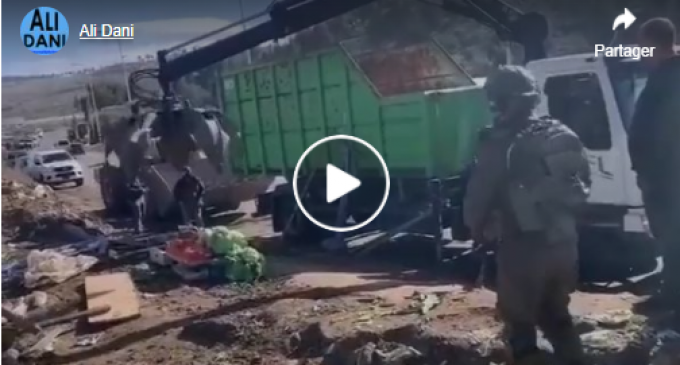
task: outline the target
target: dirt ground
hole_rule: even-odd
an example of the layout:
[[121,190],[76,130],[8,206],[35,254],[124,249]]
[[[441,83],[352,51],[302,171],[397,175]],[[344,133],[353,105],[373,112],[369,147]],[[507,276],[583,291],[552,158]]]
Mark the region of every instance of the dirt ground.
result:
[[[466,338],[470,341],[489,341],[497,336],[500,326],[494,315],[495,293],[485,289],[469,290],[451,278],[422,273],[412,268],[368,260],[346,259],[320,254],[268,256],[268,280],[252,286],[224,285],[220,286],[190,285],[168,276],[151,273],[135,277],[142,305],[141,317],[118,325],[96,328],[78,324],[59,338],[53,355],[39,360],[40,364],[78,364],[97,365],[126,363],[132,365],[162,364],[173,365],[245,364],[284,365],[321,363],[330,364],[326,352],[346,346],[352,349],[369,340],[379,342],[390,339],[411,338],[426,328],[430,338]],[[573,311],[580,315],[628,310],[637,299],[633,295],[576,293],[573,298]],[[82,278],[76,278],[48,290],[51,308],[82,308]],[[231,226],[251,236],[272,236],[266,218],[252,218],[253,204],[243,205],[243,216]],[[66,200],[74,199],[83,207],[96,213],[101,209],[98,192],[91,186],[56,192]],[[463,355],[443,345],[432,347],[432,359],[453,359]],[[95,345],[81,346],[78,341],[91,336],[99,338]],[[134,272],[136,268],[130,266],[114,269]],[[329,348],[329,344],[340,340],[339,345]],[[355,364],[345,359],[337,364]],[[433,308],[425,312],[428,302]]]
[[[488,290],[467,291],[460,285],[420,278],[406,279],[408,272],[390,271],[380,272],[366,264],[353,264],[351,270],[337,262],[325,264],[310,258],[271,258],[269,281],[250,287],[206,287],[185,285],[153,278],[148,282],[138,282],[142,303],[142,316],[138,319],[107,328],[81,328],[62,337],[55,357],[45,359],[45,364],[78,364],[99,365],[119,363],[140,364],[297,364],[290,358],[319,357],[323,346],[314,342],[350,336],[358,331],[382,333],[415,325],[427,326],[429,330],[442,336],[463,337],[472,334],[486,338],[493,337],[500,328],[494,316],[494,293]],[[581,314],[599,313],[630,308],[635,298],[619,295],[602,295],[579,293],[574,296],[574,312]],[[62,301],[79,302],[79,296],[73,292],[79,287],[76,280],[51,293]],[[322,334],[310,335],[312,344],[296,344],[297,332],[316,324],[323,328]],[[420,312],[419,295],[440,297],[441,303],[426,314]],[[89,333],[101,333],[101,340],[92,348],[75,347],[76,340]]]

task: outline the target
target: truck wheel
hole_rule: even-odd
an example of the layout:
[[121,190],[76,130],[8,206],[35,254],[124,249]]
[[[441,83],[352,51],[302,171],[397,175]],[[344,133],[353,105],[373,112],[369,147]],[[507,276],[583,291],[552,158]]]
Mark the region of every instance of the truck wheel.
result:
[[648,238],[626,234],[612,230],[600,229],[584,229],[581,233],[581,238],[579,244],[580,277],[583,282],[624,282],[632,277],[647,274],[657,268],[657,250],[653,242]]
[[126,201],[124,196],[125,192],[125,187],[123,184],[123,179],[122,172],[118,169],[108,166],[103,166],[99,172],[99,181],[101,194],[106,210],[109,214],[116,215],[124,213],[127,207],[125,203]]
[[84,185],[84,179],[80,178],[82,179],[76,179],[75,181],[76,187],[80,187]]
[[329,235],[328,231],[319,228],[306,218],[301,212],[296,209],[296,203],[293,195],[291,186],[288,184],[277,186],[271,197],[271,215],[272,225],[275,232],[282,232],[284,242],[292,246],[307,246],[319,244],[321,240]]

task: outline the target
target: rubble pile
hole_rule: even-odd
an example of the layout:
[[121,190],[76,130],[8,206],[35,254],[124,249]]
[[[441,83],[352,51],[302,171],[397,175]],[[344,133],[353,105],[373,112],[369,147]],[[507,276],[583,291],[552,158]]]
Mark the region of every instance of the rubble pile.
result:
[[[393,328],[376,330],[360,329],[336,337],[328,325],[313,323],[307,328],[293,334],[289,342],[294,343],[295,353],[301,353],[315,357],[321,352],[321,365],[394,365],[417,364],[502,364],[506,359],[507,350],[497,331],[482,329],[468,333],[449,332],[445,333],[439,332],[427,324],[409,324]],[[593,364],[612,365],[642,364],[657,365],[677,364],[680,359],[680,334],[672,330],[662,328],[645,317],[635,315],[628,311],[612,311],[610,312],[576,317],[588,362]],[[552,347],[541,337],[540,346],[547,360],[552,358]]]
[[24,179],[2,177],[2,234],[5,239],[30,239],[31,234],[40,228],[68,223],[84,227],[96,225],[97,219],[81,208],[75,202],[62,200],[50,187],[31,182]]

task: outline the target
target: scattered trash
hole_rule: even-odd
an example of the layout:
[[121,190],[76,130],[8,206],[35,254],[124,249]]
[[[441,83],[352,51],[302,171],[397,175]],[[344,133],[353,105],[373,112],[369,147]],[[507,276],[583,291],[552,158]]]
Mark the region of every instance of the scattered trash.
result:
[[95,345],[100,341],[103,336],[103,333],[97,333],[99,334],[81,336],[76,339],[75,347],[90,347]]
[[354,351],[354,358],[351,365],[369,365],[377,363],[388,365],[398,365],[425,359],[424,355],[419,351],[412,347],[396,343],[383,343],[379,344],[369,342]]
[[[100,228],[104,231],[108,230],[105,224],[87,212],[75,201],[66,201],[56,194],[50,187],[30,182],[30,178],[23,182],[2,178],[2,228],[3,238],[30,237],[40,230],[51,227],[58,229],[64,229],[64,225],[69,222],[73,222],[77,226],[82,226],[86,228]],[[51,234],[48,232],[43,235],[50,238]]]
[[132,267],[131,274],[135,279],[140,281],[147,280],[153,277],[155,273],[152,267],[147,263],[141,263]]
[[41,356],[46,353],[52,353],[54,350],[54,346],[59,336],[60,336],[69,330],[71,326],[58,326],[44,332],[41,339],[24,353],[25,355],[33,357]]
[[24,297],[20,298],[16,304],[13,308],[9,309],[12,313],[18,316],[24,316],[27,314],[28,310],[28,305]]
[[249,245],[248,239],[242,233],[223,226],[219,226],[211,228],[187,230],[178,237],[172,238],[164,248],[154,248],[149,250],[149,260],[157,265],[171,266],[174,272],[186,280],[192,281],[210,279],[240,283],[251,283],[261,278],[264,272],[265,257],[258,251]]
[[20,353],[17,349],[11,348],[3,352],[2,357],[2,362],[6,364],[13,365],[18,365],[20,364],[19,359],[21,354]]
[[42,291],[35,291],[25,297],[28,305],[29,309],[36,309],[43,308],[47,306],[49,297],[47,293]]
[[55,250],[34,250],[30,252],[27,258],[27,267],[24,276],[24,285],[28,288],[32,288],[49,283],[61,283],[70,278],[86,271],[98,262],[97,258],[85,255],[67,256]]
[[[35,291],[28,295],[23,297],[18,298],[14,303],[7,303],[3,304],[3,307],[17,316],[24,316],[31,310],[43,308],[47,305],[48,299],[47,293],[40,291]],[[1,322],[5,323],[7,319],[3,317]]]
[[201,243],[201,238],[197,235],[193,237],[178,238],[168,243],[165,249],[166,255],[176,262],[180,265],[190,267],[195,267],[209,264],[213,258],[213,254],[207,246]]
[[628,334],[623,331],[604,329],[600,329],[587,333],[581,335],[581,339],[586,350],[591,353],[619,353],[625,349],[629,342]]
[[674,365],[680,363],[680,333],[672,330],[663,330],[658,332],[655,337],[655,343],[650,353],[650,365]]
[[609,311],[602,313],[588,315],[588,318],[595,321],[598,325],[604,328],[609,328],[609,329],[625,327],[630,321],[634,315],[630,310],[617,310],[613,311]]
[[26,268],[26,264],[25,260],[14,260],[5,262],[3,259],[2,266],[2,282],[3,286],[19,285],[23,282],[24,274]]
[[414,292],[411,298],[415,301],[409,306],[413,309],[417,309],[421,315],[425,315],[442,303],[439,295],[434,293],[424,293]]
[[36,198],[45,198],[49,196],[49,195],[53,193],[53,189],[47,186],[43,185],[38,185],[34,187],[32,196]]
[[110,309],[105,312],[92,315],[89,316],[89,323],[107,323],[114,322],[136,318],[140,316],[140,303],[135,285],[129,273],[116,273],[111,274],[88,276],[85,279],[85,291],[88,310],[93,310],[98,308],[109,307]]

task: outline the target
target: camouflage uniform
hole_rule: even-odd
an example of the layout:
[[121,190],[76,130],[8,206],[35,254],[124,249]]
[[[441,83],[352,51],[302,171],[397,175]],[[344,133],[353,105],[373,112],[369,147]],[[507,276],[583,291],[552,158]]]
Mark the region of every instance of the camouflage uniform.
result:
[[536,118],[533,113],[540,97],[537,86],[531,75],[521,67],[505,66],[489,78],[485,87],[490,101],[499,115],[481,143],[476,167],[469,181],[464,204],[464,218],[476,241],[484,241],[490,228],[499,233],[501,241],[497,250],[497,308],[505,326],[505,334],[513,362],[519,364],[534,364],[541,356],[537,348],[536,326],[540,327],[553,345],[556,356],[571,364],[582,364],[582,349],[579,337],[575,331],[568,306],[577,282],[577,242],[575,209],[586,201],[590,180],[590,172],[582,144],[576,135],[563,124],[548,118]]
[[202,214],[203,206],[203,197],[205,190],[204,184],[193,172],[190,167],[186,167],[183,176],[177,182],[174,188],[174,197],[180,207],[183,219],[183,223],[187,225],[204,226]]

